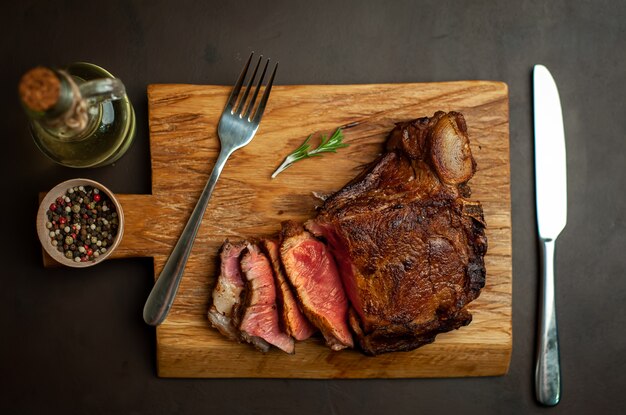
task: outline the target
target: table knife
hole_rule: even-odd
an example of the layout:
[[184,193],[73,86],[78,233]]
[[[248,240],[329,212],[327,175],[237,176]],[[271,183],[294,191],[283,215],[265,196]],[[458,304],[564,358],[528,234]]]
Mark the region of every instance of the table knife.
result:
[[540,300],[541,304],[536,367],[535,372],[536,399],[543,405],[553,406],[559,403],[561,391],[559,347],[555,303],[555,284],[554,275],[555,241],[565,226],[567,213],[566,164],[566,150],[561,105],[556,83],[547,68],[542,65],[534,65],[533,76],[535,171],[537,224],[542,256],[542,279]]

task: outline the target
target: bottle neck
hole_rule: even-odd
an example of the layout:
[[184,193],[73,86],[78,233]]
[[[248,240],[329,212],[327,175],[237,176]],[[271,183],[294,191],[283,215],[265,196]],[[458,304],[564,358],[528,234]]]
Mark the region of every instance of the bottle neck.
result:
[[62,141],[76,141],[81,140],[89,136],[99,114],[99,104],[89,103],[82,95],[78,85],[83,81],[73,77],[65,71],[39,67],[27,72],[20,83],[20,93],[23,105],[32,122],[37,123],[51,135]]

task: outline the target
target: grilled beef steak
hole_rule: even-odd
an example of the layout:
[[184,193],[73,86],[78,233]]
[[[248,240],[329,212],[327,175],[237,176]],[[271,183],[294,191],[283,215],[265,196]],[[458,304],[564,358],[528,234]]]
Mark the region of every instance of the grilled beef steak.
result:
[[[326,200],[317,217],[307,223],[307,228],[326,239],[337,262],[351,306],[349,322],[362,350],[370,354],[413,349],[433,341],[436,335],[469,324],[472,316],[464,307],[477,297],[485,282],[484,256],[487,246],[481,204],[467,200],[471,192],[466,183],[476,170],[470,149],[465,122],[462,114],[437,112],[433,117],[398,124],[389,136],[385,153],[354,180]],[[311,261],[298,263],[283,255],[284,263],[304,274]],[[308,290],[317,293],[317,288]]]
[[411,350],[433,341],[436,335],[469,324],[472,318],[465,305],[477,298],[485,282],[484,257],[487,247],[481,203],[471,201],[468,183],[477,167],[471,153],[464,118],[460,113],[436,112],[435,116],[398,124],[387,140],[385,152],[349,184],[326,199],[317,217],[303,225],[290,221],[282,223],[280,248],[272,239],[263,241],[264,255],[255,244],[225,242],[221,254],[222,264],[220,277],[214,290],[209,319],[223,334],[234,340],[244,339],[266,352],[272,344],[290,353],[294,351],[294,339],[308,338],[314,331],[310,323],[321,331],[328,345],[335,350],[353,346],[352,332],[365,353],[373,355],[385,352]]
[[239,309],[241,301],[241,293],[245,286],[243,278],[240,271],[239,258],[242,252],[246,247],[246,242],[239,242],[234,244],[226,240],[221,249],[220,255],[221,263],[220,274],[212,295],[213,302],[208,313],[208,318],[212,325],[216,328],[224,335],[232,340],[239,340],[238,321]]
[[288,353],[294,353],[294,340],[280,329],[278,313],[276,303],[276,289],[274,281],[273,270],[269,260],[260,250],[256,244],[248,244],[247,250],[241,259],[241,270],[247,282],[247,288],[245,297],[243,314],[239,328],[241,336],[245,340],[265,352],[269,350],[270,344],[275,346]]
[[300,310],[295,297],[283,272],[278,242],[267,239],[263,241],[263,247],[267,255],[271,262],[274,273],[276,287],[277,303],[281,320],[284,326],[284,331],[298,341],[304,340],[312,336],[316,330],[306,318]]
[[294,288],[300,304],[305,315],[322,333],[328,346],[335,350],[353,346],[352,336],[348,327],[347,320],[348,304],[339,274],[334,260],[325,245],[303,229],[302,225],[292,221],[287,221],[282,224],[280,252],[286,275]]

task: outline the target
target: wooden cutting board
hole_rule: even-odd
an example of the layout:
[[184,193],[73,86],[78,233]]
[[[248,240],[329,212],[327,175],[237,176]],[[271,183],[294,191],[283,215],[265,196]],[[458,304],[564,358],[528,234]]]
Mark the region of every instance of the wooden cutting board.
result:
[[[468,81],[460,82],[412,84],[275,86],[263,120],[252,143],[235,153],[227,163],[209,204],[174,304],[167,320],[157,328],[157,351],[158,375],[164,377],[358,378],[450,377],[503,375],[508,371],[512,342],[511,312],[512,288],[508,102],[507,85],[499,82]],[[469,306],[474,318],[469,326],[438,336],[436,342],[411,352],[399,352],[369,358],[354,350],[332,352],[319,338],[297,343],[295,355],[288,355],[276,349],[264,354],[249,346],[228,341],[209,325],[206,317],[210,294],[218,271],[217,252],[224,239],[276,234],[285,219],[303,221],[315,215],[316,200],[311,192],[329,193],[342,187],[381,152],[382,144],[395,122],[433,115],[436,110],[460,111],[465,115],[478,171],[470,182],[474,199],[483,202],[489,247],[486,258],[487,282],[479,298]],[[124,238],[114,255],[118,257],[154,256],[155,277],[159,274],[210,173],[219,150],[216,127],[231,87],[187,85],[149,85],[148,90],[152,185],[152,195],[119,195],[127,219]],[[301,161],[271,181],[270,175],[288,153],[300,145],[312,132],[316,144],[319,133],[330,133],[339,126],[344,126],[345,141],[351,145],[338,153]]]

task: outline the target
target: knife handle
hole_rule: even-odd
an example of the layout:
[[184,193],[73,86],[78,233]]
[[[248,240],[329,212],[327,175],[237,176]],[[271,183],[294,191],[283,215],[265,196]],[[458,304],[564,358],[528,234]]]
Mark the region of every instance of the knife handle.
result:
[[559,403],[561,390],[560,377],[560,363],[555,301],[554,263],[555,251],[555,239],[542,239],[543,275],[541,298],[540,327],[538,335],[539,340],[535,376],[536,395],[538,402],[551,407]]

